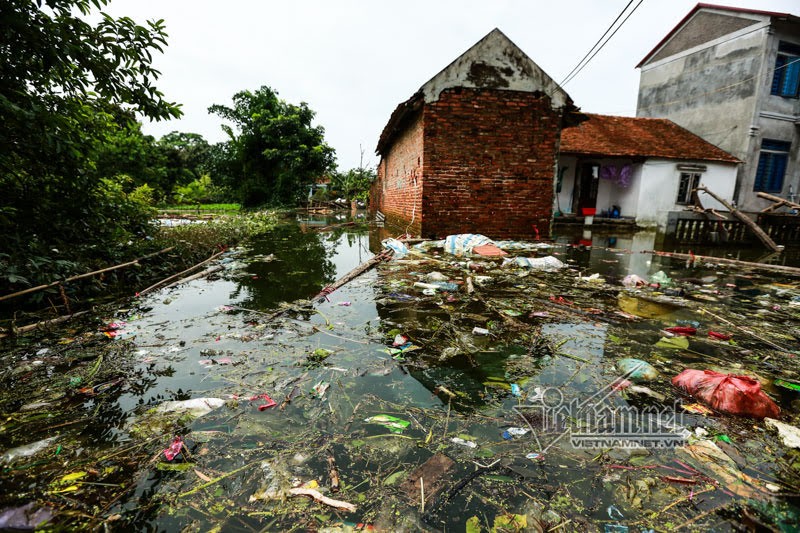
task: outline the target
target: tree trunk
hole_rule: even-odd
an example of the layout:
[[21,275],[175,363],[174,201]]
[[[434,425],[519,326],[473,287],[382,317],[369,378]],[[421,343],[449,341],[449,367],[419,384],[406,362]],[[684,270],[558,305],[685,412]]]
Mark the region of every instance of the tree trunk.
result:
[[705,187],[698,187],[696,191],[702,191],[709,195],[720,203],[735,217],[745,224],[762,242],[765,246],[776,252],[782,250],[756,223],[751,219],[736,209],[730,204]]

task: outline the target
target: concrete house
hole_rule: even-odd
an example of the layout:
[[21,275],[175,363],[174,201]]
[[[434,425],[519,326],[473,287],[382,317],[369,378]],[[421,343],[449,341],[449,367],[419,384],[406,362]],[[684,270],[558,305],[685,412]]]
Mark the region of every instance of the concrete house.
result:
[[637,116],[668,118],[740,159],[735,198],[742,210],[759,211],[771,203],[756,196],[759,191],[796,200],[800,176],[800,24],[800,18],[790,14],[736,8],[700,3],[636,66],[641,69]]
[[[703,184],[727,201],[733,198],[738,162],[736,158],[669,120],[587,114],[588,121],[562,131],[556,201],[556,214],[593,214],[615,218],[619,216],[634,219],[638,226],[666,228],[669,213],[683,210],[692,203],[691,190]],[[706,208],[725,209],[709,196],[700,194],[701,201]]]
[[378,177],[371,189],[371,210],[381,212],[390,227],[429,238],[458,233],[479,232],[494,238],[533,238],[538,235],[546,237],[550,232],[558,149],[562,128],[579,122],[583,118],[568,95],[500,30],[495,29],[428,81],[410,98],[397,106],[381,134],[376,151],[380,158]]

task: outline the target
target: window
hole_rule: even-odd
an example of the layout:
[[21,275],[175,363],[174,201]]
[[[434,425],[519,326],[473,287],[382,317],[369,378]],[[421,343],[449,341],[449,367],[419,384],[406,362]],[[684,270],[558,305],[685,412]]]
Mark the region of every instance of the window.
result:
[[780,42],[777,55],[774,74],[771,91],[771,94],[791,98],[797,98],[800,93],[800,45],[793,44],[784,42]]
[[763,139],[759,158],[753,191],[759,191],[773,193],[782,191],[784,177],[788,161],[790,146],[790,142],[779,141],[767,139]]
[[697,172],[681,172],[680,177],[678,192],[676,200],[676,204],[687,205],[692,204],[692,190],[698,187],[700,182],[701,173]]

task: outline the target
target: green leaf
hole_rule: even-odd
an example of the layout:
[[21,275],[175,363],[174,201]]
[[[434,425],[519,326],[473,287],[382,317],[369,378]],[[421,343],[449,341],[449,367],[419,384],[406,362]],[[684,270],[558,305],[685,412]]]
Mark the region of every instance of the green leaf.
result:
[[663,337],[657,342],[655,346],[661,348],[681,350],[682,349],[687,349],[689,346],[689,339],[684,336],[677,336],[675,337]]
[[477,516],[473,516],[467,520],[466,524],[465,533],[481,533],[482,529],[479,518]]
[[383,485],[390,486],[397,484],[400,480],[402,478],[405,476],[406,472],[405,470],[401,470],[390,475],[383,481]]
[[495,516],[494,525],[492,529],[492,533],[511,532],[519,532],[526,528],[527,528],[527,519],[526,515],[509,514]]

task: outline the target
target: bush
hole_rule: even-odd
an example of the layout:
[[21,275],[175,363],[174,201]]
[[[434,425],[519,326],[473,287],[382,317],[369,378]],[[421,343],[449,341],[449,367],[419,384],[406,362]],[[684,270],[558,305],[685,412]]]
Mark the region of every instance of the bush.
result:
[[155,204],[154,189],[146,183],[136,188],[128,195],[130,199],[135,202],[147,206],[154,206]]
[[204,175],[184,186],[179,186],[175,188],[174,195],[174,202],[179,205],[222,202],[226,200],[230,196],[224,188],[216,186],[208,175]]

